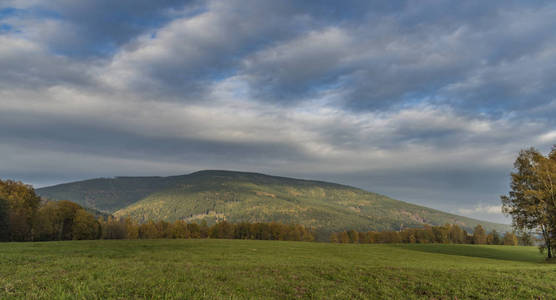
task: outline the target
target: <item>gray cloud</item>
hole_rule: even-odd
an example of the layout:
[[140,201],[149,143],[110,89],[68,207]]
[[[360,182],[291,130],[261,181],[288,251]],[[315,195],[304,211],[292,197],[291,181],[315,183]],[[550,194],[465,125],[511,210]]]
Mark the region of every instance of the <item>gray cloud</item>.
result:
[[554,114],[556,110],[555,87],[555,8],[551,2],[407,1],[248,1],[158,1],[118,1],[3,1],[0,10],[0,98],[0,177],[19,179],[40,185],[99,176],[132,175],[172,175],[210,168],[253,171],[342,182],[436,208],[499,221],[503,219],[489,208],[500,204],[498,196],[506,191],[512,161],[520,148],[535,146],[545,151],[556,141]]
[[42,88],[59,84],[78,85],[85,85],[91,82],[91,79],[86,71],[87,65],[82,62],[74,62],[64,57],[48,55],[39,45],[30,41],[7,36],[0,35],[0,70],[0,86],[5,91],[16,88],[25,89],[29,89]]
[[185,10],[191,14],[201,9],[200,5],[194,1],[176,0],[150,1],[103,1],[81,1],[56,0],[47,2],[39,1],[8,1],[5,7],[16,7],[20,10],[19,15],[23,20],[13,20],[16,29],[22,30],[24,34],[33,35],[34,39],[43,43],[51,50],[62,55],[82,57],[93,56],[103,56],[111,53],[137,36],[147,31],[151,31],[171,20],[176,10]]
[[416,101],[434,101],[476,110],[521,109],[528,105],[542,105],[552,100],[552,86],[547,79],[553,77],[554,70],[546,61],[553,61],[551,50],[556,44],[551,32],[554,25],[554,10],[549,4],[541,7],[526,7],[514,5],[489,5],[485,7],[466,4],[456,5],[452,2],[448,1],[429,5],[407,5],[405,10],[390,14],[377,14],[372,12],[364,19],[317,29],[286,43],[282,43],[247,57],[244,72],[250,79],[254,91],[260,98],[287,101],[298,101],[326,89],[340,93],[347,105],[356,109],[373,109],[402,105]]

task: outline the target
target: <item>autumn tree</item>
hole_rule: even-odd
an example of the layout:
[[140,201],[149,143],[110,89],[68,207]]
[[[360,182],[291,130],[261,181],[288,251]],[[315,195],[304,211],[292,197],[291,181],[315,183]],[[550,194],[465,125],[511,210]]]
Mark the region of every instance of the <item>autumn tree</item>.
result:
[[83,209],[79,209],[81,210],[76,211],[73,222],[72,231],[72,238],[75,240],[90,240],[99,238],[101,233],[100,224],[92,215]]
[[345,231],[338,233],[338,239],[339,243],[349,243],[350,241],[348,233]]
[[359,235],[357,231],[353,230],[348,230],[347,232],[349,239],[350,242],[353,243],[358,243],[359,241]]
[[234,237],[234,229],[232,225],[228,222],[225,220],[215,224],[211,227],[209,228],[208,233],[209,237],[212,238],[223,238],[230,239]]
[[442,226],[438,226],[432,227],[432,231],[434,236],[434,241],[437,243],[447,243],[451,240],[449,239],[450,231],[450,225],[449,224]]
[[188,230],[190,233],[190,237],[193,238],[201,238],[201,233],[199,225],[195,223],[191,223],[187,225],[188,229]]
[[[102,239],[124,239],[128,236],[126,231],[127,227],[126,223],[124,219],[116,218],[109,216],[106,221],[101,223],[102,229]],[[142,226],[146,224],[140,225]]]
[[41,241],[52,240],[87,239],[98,239],[100,236],[100,224],[93,216],[77,204],[69,201],[46,201],[39,209],[36,216],[33,229],[33,240],[43,240]]
[[156,224],[153,221],[149,220],[148,222],[144,223],[139,226],[139,237],[142,239],[155,239],[160,237]]
[[201,238],[207,238],[209,235],[209,228],[205,219],[204,218],[201,222],[201,224],[199,226],[199,233]]
[[9,208],[7,200],[0,198],[0,241],[9,241],[10,234],[9,231],[9,215],[8,208]]
[[32,240],[33,236],[33,227],[41,199],[35,194],[34,189],[30,186],[22,183],[9,180],[4,181],[0,180],[0,204],[0,226],[4,225],[9,233],[8,239],[14,241],[21,241]]
[[418,242],[419,243],[433,243],[435,242],[435,238],[432,227],[428,225],[425,225],[425,227],[418,231],[417,233],[416,239]]
[[518,241],[517,237],[514,233],[510,232],[506,232],[503,239],[503,244],[505,245],[509,245],[514,246],[518,245]]
[[457,225],[451,225],[449,231],[449,236],[450,240],[452,243],[461,244],[466,243],[467,239],[467,232],[465,232],[462,228]]
[[162,220],[161,220],[155,223],[155,225],[157,236],[154,238],[171,238],[172,232],[171,224]]
[[84,209],[77,204],[69,201],[56,201],[55,218],[54,220],[57,231],[57,240],[69,240],[73,239],[73,227],[76,215],[79,211]]
[[57,206],[56,202],[50,201],[46,201],[39,209],[37,213],[37,217],[35,221],[34,240],[39,241],[56,240],[58,236],[59,229],[58,228],[59,225],[57,221]]
[[250,237],[250,224],[246,222],[242,222],[235,225],[234,238],[237,239],[249,239]]
[[359,232],[358,235],[358,239],[359,243],[369,243],[368,236],[365,232]]
[[190,238],[190,233],[186,222],[182,220],[177,220],[173,225],[173,237],[176,238],[185,239]]
[[500,236],[496,230],[493,230],[492,232],[488,234],[487,239],[487,244],[492,245],[499,245],[500,243]]
[[370,244],[371,243],[376,243],[377,241],[377,233],[372,231],[368,231],[370,232],[367,232],[367,238]]
[[139,225],[131,219],[129,218],[125,218],[123,224],[124,222],[126,234],[126,239],[138,239],[139,237]]
[[474,228],[473,237],[473,244],[486,244],[487,242],[487,236],[485,231],[481,225],[479,224]]
[[508,195],[501,196],[504,212],[512,217],[513,225],[516,230],[521,232],[523,231],[538,230],[543,238],[544,246],[547,250],[548,258],[552,257],[553,240],[556,238],[556,145],[547,157],[543,156],[538,150],[531,148],[520,152],[514,164],[515,171],[511,173],[511,190]]

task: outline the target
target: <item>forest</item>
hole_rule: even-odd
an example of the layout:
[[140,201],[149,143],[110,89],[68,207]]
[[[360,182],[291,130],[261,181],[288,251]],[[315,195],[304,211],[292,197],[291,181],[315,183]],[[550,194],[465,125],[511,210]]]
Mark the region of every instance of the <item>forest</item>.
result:
[[[130,218],[116,218],[112,216],[95,216],[76,203],[68,201],[47,201],[36,195],[32,187],[19,182],[9,180],[0,182],[0,241],[41,241],[64,240],[121,239],[150,239],[165,238],[169,239],[210,238],[272,240],[311,241],[315,239],[313,230],[300,225],[274,222],[266,223],[232,223],[223,220],[210,226],[204,221],[197,223],[190,223],[180,220],[174,222],[158,221],[150,221],[139,223]],[[422,228],[407,228],[401,231],[361,232],[350,230],[331,234],[330,241],[338,243],[436,243],[510,245],[531,245],[534,241],[531,235],[523,234],[518,237],[513,232],[507,232],[502,236],[494,230],[487,234],[481,225],[477,225],[473,233],[469,234],[457,225],[447,224],[443,226],[426,226]]]
[[0,181],[0,241],[39,241],[72,240],[114,239],[199,238],[254,239],[265,240],[314,241],[314,235],[312,231],[300,225],[273,222],[267,223],[248,223],[244,222],[234,224],[224,221],[208,226],[206,222],[196,223],[190,223],[180,220],[171,223],[163,221],[150,221],[140,224],[129,218],[115,218],[111,216],[106,217],[100,216],[96,217],[77,204],[70,201],[45,201],[36,195],[32,187],[19,182],[9,180],[5,181]]

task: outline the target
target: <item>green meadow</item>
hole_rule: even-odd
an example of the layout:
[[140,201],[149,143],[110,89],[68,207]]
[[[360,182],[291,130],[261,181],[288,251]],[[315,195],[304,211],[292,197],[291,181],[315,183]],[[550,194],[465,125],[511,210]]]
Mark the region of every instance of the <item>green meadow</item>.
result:
[[16,243],[0,243],[0,299],[256,299],[348,299],[548,299],[556,298],[556,264],[546,263],[536,247],[427,244],[380,245],[376,244],[343,244],[242,240],[191,239],[187,240],[110,240]]

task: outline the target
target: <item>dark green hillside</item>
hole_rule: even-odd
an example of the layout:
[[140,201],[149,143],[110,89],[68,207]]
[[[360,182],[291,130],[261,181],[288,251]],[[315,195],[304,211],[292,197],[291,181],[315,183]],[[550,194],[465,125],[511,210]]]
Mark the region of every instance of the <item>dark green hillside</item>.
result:
[[46,198],[54,200],[70,200],[86,207],[92,208],[102,212],[111,213],[119,209],[135,202],[157,191],[171,186],[171,183],[163,177],[117,177],[115,178],[101,178],[63,184],[42,188],[36,190],[39,195]]
[[129,216],[140,221],[164,219],[170,221],[181,219],[193,222],[205,220],[210,224],[218,220],[260,222],[280,221],[286,223],[297,223],[326,231],[335,231],[347,229],[366,230],[396,230],[402,227],[419,227],[425,224],[439,225],[447,223],[459,224],[466,229],[470,229],[480,223],[489,230],[494,229],[501,231],[507,231],[509,226],[479,221],[442,212],[392,199],[385,196],[338,184],[271,176],[261,174],[225,171],[201,171],[189,175],[165,177],[122,177],[111,179],[96,179],[39,189],[38,193],[42,196],[54,199],[68,199],[101,210],[113,213],[118,216]]

